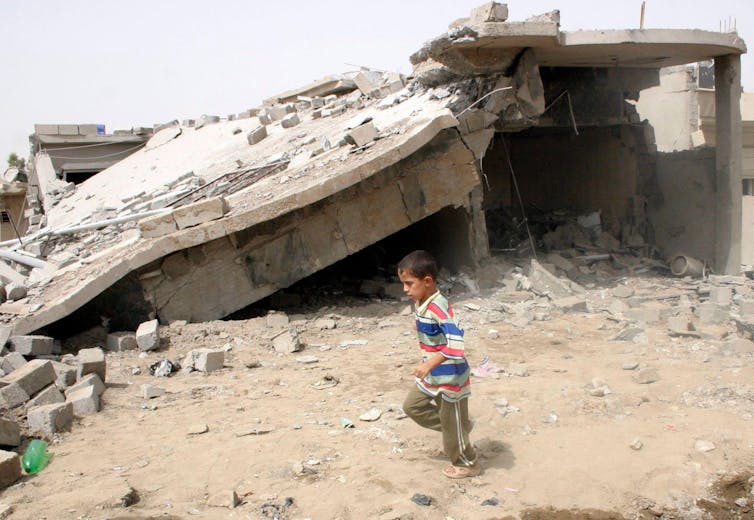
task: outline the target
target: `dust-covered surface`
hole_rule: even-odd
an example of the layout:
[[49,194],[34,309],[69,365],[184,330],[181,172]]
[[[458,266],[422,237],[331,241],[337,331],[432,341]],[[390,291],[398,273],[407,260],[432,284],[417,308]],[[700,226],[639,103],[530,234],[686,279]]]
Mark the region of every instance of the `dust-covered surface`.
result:
[[[498,285],[476,292],[445,286],[465,328],[469,362],[477,368],[469,407],[476,426],[471,436],[479,450],[484,471],[480,477],[455,482],[441,476],[445,461],[438,433],[423,430],[404,417],[400,405],[412,381],[409,369],[421,358],[406,302],[320,295],[318,308],[302,305],[299,314],[276,313],[247,320],[186,324],[179,322],[161,329],[161,349],[141,355],[134,351],[108,354],[108,385],[101,413],[76,421],[71,431],[55,436],[49,449],[55,455],[47,469],[4,490],[0,501],[14,507],[13,519],[197,518],[430,519],[524,518],[528,519],[611,518],[751,518],[754,459],[754,374],[752,349],[730,320],[706,324],[690,312],[709,298],[709,283],[666,278],[648,273],[627,277],[602,275],[585,293],[589,311],[565,312],[530,291],[521,291],[522,274],[508,270],[504,280],[518,279],[518,287]],[[227,350],[224,369],[206,374],[191,372],[160,378],[149,375],[149,366],[162,359],[181,361],[189,350],[204,347]],[[299,330],[302,352],[275,353],[272,338],[291,328]],[[683,334],[669,331],[667,321],[673,315],[687,316],[696,330]],[[150,400],[141,399],[141,384],[160,386],[168,393]],[[737,302],[752,284],[741,276],[728,312],[737,312]],[[373,408],[380,411],[378,420],[369,422],[358,419]],[[432,498],[428,507],[411,501],[417,493]],[[218,506],[231,503],[234,491],[241,502],[233,509]],[[492,265],[486,271],[505,270],[510,266]],[[356,427],[342,428],[343,418]]]

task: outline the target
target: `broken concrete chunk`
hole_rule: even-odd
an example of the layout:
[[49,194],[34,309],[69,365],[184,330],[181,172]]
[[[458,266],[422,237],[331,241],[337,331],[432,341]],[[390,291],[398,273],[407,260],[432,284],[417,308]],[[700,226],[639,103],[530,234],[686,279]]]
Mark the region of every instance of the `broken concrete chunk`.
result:
[[31,356],[48,355],[53,354],[53,349],[54,339],[48,336],[34,335],[27,335],[25,336],[12,336],[9,340],[9,344],[14,351],[25,356]]
[[27,402],[26,407],[31,408],[44,405],[60,403],[66,401],[63,395],[53,383],[40,392]]
[[196,349],[189,352],[183,362],[183,368],[187,370],[194,370],[207,373],[224,368],[224,356],[225,354],[223,350],[203,349]]
[[632,378],[636,383],[641,384],[650,384],[655,382],[660,379],[659,372],[655,369],[651,368],[647,368],[641,370],[632,376]]
[[278,353],[292,353],[300,351],[302,348],[298,334],[295,329],[290,329],[280,334],[273,339],[273,348]]
[[14,301],[19,300],[27,296],[27,288],[22,284],[18,284],[11,282],[5,286],[5,292],[7,301]]
[[0,489],[3,489],[9,486],[18,480],[22,475],[20,458],[16,452],[0,450]]
[[560,298],[553,301],[553,305],[565,313],[583,313],[588,312],[587,302],[583,297],[575,296],[570,296],[572,297]]
[[265,318],[265,323],[267,327],[274,328],[288,327],[290,321],[289,317],[285,313],[279,312],[270,312]]
[[536,260],[532,259],[528,276],[530,281],[532,290],[540,294],[545,294],[555,298],[564,298],[574,295],[571,286],[567,282],[553,275],[548,271]]
[[94,387],[96,395],[101,395],[105,392],[106,388],[104,383],[96,372],[85,376],[74,385],[69,388],[65,391],[66,397],[75,392],[83,388],[90,386]]
[[65,389],[76,383],[76,368],[67,364],[54,361],[51,361],[56,375],[55,385],[61,389]]
[[695,330],[694,326],[687,316],[675,316],[667,318],[667,324],[669,333],[671,336],[692,337],[698,337],[699,335]]
[[371,97],[380,97],[380,89],[382,81],[382,74],[376,71],[363,71],[355,76],[353,80],[359,90],[365,95]]
[[85,376],[89,374],[97,374],[102,382],[106,381],[106,362],[104,352],[99,348],[91,348],[87,349],[82,349],[78,352],[77,359],[77,379],[80,380]]
[[151,399],[155,398],[160,397],[166,393],[165,389],[161,387],[156,386],[149,384],[142,384],[140,388],[141,390],[141,397],[144,399]]
[[289,113],[284,106],[279,105],[267,108],[267,116],[273,121],[277,121],[282,119]]
[[0,360],[0,368],[4,374],[8,374],[21,367],[27,363],[27,361],[20,352],[11,352],[3,356]]
[[730,306],[732,299],[732,287],[720,287],[714,286],[710,288],[709,302],[722,306]]
[[27,363],[18,369],[0,379],[0,382],[7,384],[16,383],[29,396],[33,395],[55,381],[56,377],[51,361],[35,359]]
[[16,383],[12,383],[2,387],[0,387],[0,407],[6,408],[10,409],[21,405],[29,400],[29,395]]
[[247,135],[247,140],[250,145],[256,144],[260,142],[267,137],[267,133],[266,126],[262,125],[258,127],[251,130]]
[[136,350],[138,346],[135,333],[124,331],[109,333],[107,339],[106,346],[109,351],[119,352],[129,350]]
[[695,313],[701,322],[707,324],[721,324],[729,320],[730,316],[728,311],[723,307],[711,302],[706,302],[698,305],[695,310]]
[[457,117],[459,124],[458,128],[462,134],[470,134],[492,126],[498,118],[498,116],[480,109],[470,109]]
[[230,490],[217,493],[211,496],[208,500],[207,505],[211,507],[222,507],[232,509],[241,503],[240,499],[235,490]]
[[59,403],[55,404],[45,405],[29,409],[27,416],[29,428],[33,433],[39,432],[49,435],[69,429],[73,419],[73,405],[70,403]]
[[16,422],[2,418],[0,418],[0,446],[20,446],[20,430],[18,425]]
[[353,144],[357,147],[361,147],[373,141],[377,137],[378,133],[372,122],[368,122],[350,130],[350,131],[345,134],[345,139],[349,144]]
[[301,122],[297,114],[296,113],[292,113],[285,116],[281,121],[281,126],[284,128],[291,128],[297,125]]
[[12,334],[12,327],[0,325],[0,351],[4,351],[3,350]]
[[142,351],[148,351],[156,349],[159,345],[159,337],[158,332],[159,326],[159,322],[155,319],[140,324],[135,334],[138,347]]
[[489,2],[473,9],[470,14],[470,19],[471,23],[475,24],[493,22],[505,22],[507,19],[509,14],[507,4],[502,4],[492,1],[494,2]]
[[220,121],[220,117],[215,115],[210,115],[204,114],[195,122],[195,128],[198,129],[203,128],[201,127],[217,123]]
[[173,216],[179,230],[191,227],[223,217],[227,213],[228,209],[225,199],[222,197],[217,197],[205,200],[174,209]]
[[172,233],[178,229],[172,212],[167,212],[148,217],[140,220],[139,223],[139,229],[143,238],[154,238],[166,235]]

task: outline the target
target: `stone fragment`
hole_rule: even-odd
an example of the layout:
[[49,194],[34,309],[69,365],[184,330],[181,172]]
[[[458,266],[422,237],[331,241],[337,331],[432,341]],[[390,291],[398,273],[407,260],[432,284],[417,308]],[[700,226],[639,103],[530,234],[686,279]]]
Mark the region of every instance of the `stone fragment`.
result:
[[576,267],[574,263],[560,255],[556,253],[549,253],[545,258],[547,262],[553,265],[559,269],[566,272],[572,272],[576,270]]
[[712,442],[700,439],[695,442],[695,450],[704,453],[714,450],[716,447]]
[[621,298],[628,298],[634,295],[634,289],[624,285],[620,285],[613,288],[612,293],[614,297]]
[[267,133],[266,126],[262,125],[251,130],[247,135],[247,140],[250,145],[256,144],[260,142],[267,137]]
[[724,342],[719,348],[719,353],[726,355],[734,355],[754,353],[754,343],[750,340],[742,338],[731,338]]
[[101,348],[90,348],[88,349],[81,349],[76,356],[77,362],[77,380],[80,380],[88,374],[97,374],[102,382],[106,381],[106,362],[105,355]]
[[31,356],[48,355],[53,354],[53,349],[54,339],[48,336],[34,335],[28,335],[24,336],[11,336],[8,342],[13,351],[26,356]]
[[624,316],[628,319],[638,322],[648,324],[656,323],[660,321],[661,317],[660,309],[655,307],[643,307],[645,308],[628,309],[623,312]]
[[672,316],[667,319],[667,324],[669,333],[671,336],[690,337],[700,337],[699,333],[695,331],[694,327],[690,320],[685,316]]
[[646,368],[639,371],[632,376],[633,381],[639,384],[650,384],[660,380],[659,372],[655,369],[650,368]]
[[380,90],[382,79],[382,75],[376,71],[362,71],[353,78],[353,80],[357,87],[365,96],[374,97],[381,97]]
[[739,303],[739,313],[741,317],[745,318],[749,318],[754,317],[754,300],[741,300]]
[[159,336],[158,334],[159,324],[158,320],[154,319],[140,324],[135,333],[137,345],[141,351],[150,351],[156,349],[159,345]]
[[239,505],[241,501],[235,490],[230,490],[228,491],[223,491],[210,496],[208,500],[207,505],[211,507],[219,507],[232,509]]
[[0,325],[0,353],[2,353],[4,348],[12,334],[12,327],[3,325]]
[[17,383],[20,388],[29,396],[33,395],[50,384],[54,382],[56,377],[51,361],[36,359],[29,362],[0,379],[0,383]]
[[228,209],[227,203],[223,197],[216,197],[204,200],[176,208],[173,213],[178,229],[183,229],[196,226],[201,224],[207,222],[221,218],[227,213]]
[[95,386],[85,386],[67,394],[66,402],[72,405],[74,415],[78,417],[95,414],[99,412],[101,404],[100,397]]
[[82,379],[72,386],[65,390],[66,397],[75,392],[83,388],[90,386],[94,387],[96,395],[101,395],[105,392],[106,388],[104,383],[96,373],[85,375]]
[[305,364],[310,364],[318,362],[319,360],[320,359],[315,356],[311,355],[306,355],[308,356],[300,356],[296,358],[296,362],[298,363]]
[[29,408],[43,405],[60,403],[65,401],[64,396],[54,384],[51,384],[31,398],[26,405]]
[[155,398],[160,397],[166,393],[165,389],[161,387],[156,386],[149,384],[142,384],[140,388],[141,390],[141,397],[144,399],[151,399]]
[[475,24],[493,22],[505,22],[507,19],[509,14],[507,4],[503,4],[492,1],[494,2],[489,2],[473,9],[470,15],[470,23]]
[[382,411],[377,408],[373,408],[360,415],[359,418],[362,421],[368,422],[372,422],[377,420],[381,417]]
[[276,336],[273,340],[273,347],[276,352],[281,353],[292,353],[300,351],[302,348],[298,334],[294,329],[289,329]]
[[563,298],[573,296],[573,291],[568,283],[553,275],[548,271],[536,260],[532,259],[528,276],[531,287],[536,293],[549,295],[552,298]]
[[157,238],[175,232],[178,228],[172,211],[167,211],[167,212],[154,215],[139,220],[139,228],[142,238]]
[[9,486],[18,480],[22,475],[21,463],[20,458],[17,453],[10,451],[0,450],[0,489],[3,489]]
[[27,289],[24,285],[11,282],[5,286],[5,292],[7,301],[16,301],[26,297],[27,295]]
[[198,423],[190,426],[186,433],[189,435],[200,435],[208,432],[210,427],[205,423]]
[[371,122],[367,122],[348,131],[345,135],[346,142],[357,147],[361,147],[375,140],[378,134],[376,127]]
[[570,296],[572,297],[560,298],[553,301],[553,305],[565,313],[584,313],[588,312],[587,302],[585,298],[578,296]]
[[119,331],[108,334],[106,344],[107,350],[115,352],[119,352],[138,349],[138,345],[135,333],[127,331]]
[[20,445],[20,430],[18,424],[15,422],[4,418],[0,418],[0,446],[13,446],[15,447]]
[[297,125],[301,122],[297,113],[292,113],[285,116],[281,121],[281,126],[284,128],[291,128]]
[[15,352],[11,352],[2,357],[0,361],[0,367],[4,374],[8,374],[28,363],[21,353]]
[[225,354],[223,350],[201,349],[197,349],[193,351],[194,353],[194,369],[206,373],[222,369],[224,365],[224,356]]
[[632,341],[645,332],[643,328],[638,326],[630,325],[627,326],[611,338],[611,341]]
[[71,425],[73,418],[73,407],[71,403],[59,403],[55,404],[45,405],[29,409],[27,416],[29,427],[32,433],[40,432],[44,434],[51,435],[57,432],[67,430]]
[[710,288],[710,292],[708,301],[714,304],[722,306],[729,306],[732,301],[732,288],[725,286],[714,286]]
[[638,362],[627,362],[622,364],[621,368],[624,370],[634,370],[638,368],[639,364]]
[[334,319],[326,318],[321,318],[314,321],[314,328],[321,330],[326,330],[335,329],[337,325],[336,321]]
[[695,310],[695,313],[701,322],[707,324],[722,324],[729,320],[729,312],[724,308],[712,302],[706,302],[698,305]]
[[643,446],[643,442],[638,438],[635,438],[630,445],[631,449],[632,449],[636,451],[641,450]]
[[29,395],[16,383],[12,383],[0,388],[0,407],[7,408],[9,409],[21,405],[29,400]]
[[274,312],[270,312],[265,318],[265,323],[267,327],[274,328],[288,327],[290,321],[289,317],[284,313]]

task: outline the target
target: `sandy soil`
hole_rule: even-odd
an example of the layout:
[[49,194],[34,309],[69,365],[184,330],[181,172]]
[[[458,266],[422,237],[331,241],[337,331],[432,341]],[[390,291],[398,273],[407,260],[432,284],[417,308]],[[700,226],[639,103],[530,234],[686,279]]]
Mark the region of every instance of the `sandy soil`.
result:
[[[612,341],[624,322],[603,310],[611,301],[611,282],[589,290],[590,313],[562,314],[547,307],[538,320],[519,328],[501,319],[500,291],[450,296],[466,330],[468,359],[474,367],[485,359],[505,371],[474,378],[470,410],[476,426],[471,436],[481,454],[484,473],[477,478],[453,482],[440,474],[445,462],[438,433],[423,430],[403,416],[399,406],[412,382],[409,368],[421,358],[405,303],[382,301],[347,301],[290,318],[306,347],[300,353],[276,354],[270,340],[287,326],[265,318],[164,327],[161,349],[142,358],[135,352],[108,354],[108,385],[101,413],[76,421],[71,431],[56,436],[49,448],[55,457],[46,469],[3,491],[0,501],[14,507],[13,519],[196,518],[384,519],[599,518],[749,518],[753,496],[748,478],[754,468],[754,370],[751,353],[736,353],[725,347],[724,336],[735,334],[734,325],[697,325],[703,337],[670,337],[663,322],[650,325],[636,341]],[[634,303],[678,311],[686,299],[697,300],[695,284],[645,276],[620,281],[635,289]],[[161,359],[180,359],[192,348],[229,346],[224,369],[209,374],[195,373],[158,378],[148,374],[148,366]],[[697,500],[707,497],[713,505],[726,493],[725,500],[748,499],[748,506],[725,506],[713,513]],[[167,394],[147,401],[140,397],[141,384],[161,386]],[[644,368],[656,369],[659,379],[646,385],[634,380]],[[227,501],[234,490],[243,502],[233,509],[210,505]],[[382,411],[380,419],[368,423],[358,418],[373,407]],[[430,506],[416,505],[411,499],[417,493],[432,497]],[[126,509],[121,505],[131,487],[139,500]],[[335,320],[335,329],[321,329],[321,317]],[[304,364],[296,360],[303,355],[315,355],[319,362]],[[594,386],[607,385],[608,395],[595,396]],[[712,443],[712,451],[700,451],[698,441]],[[355,428],[341,428],[341,417],[353,421]],[[367,343],[340,347],[343,341]]]

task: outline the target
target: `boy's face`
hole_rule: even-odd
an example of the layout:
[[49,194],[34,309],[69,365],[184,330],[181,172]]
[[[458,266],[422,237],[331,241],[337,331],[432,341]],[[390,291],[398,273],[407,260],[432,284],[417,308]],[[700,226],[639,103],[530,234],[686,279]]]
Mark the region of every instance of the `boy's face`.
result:
[[421,304],[429,298],[436,290],[436,284],[434,279],[428,275],[422,278],[419,278],[409,271],[403,270],[398,272],[399,278],[403,285],[404,293],[417,304]]

